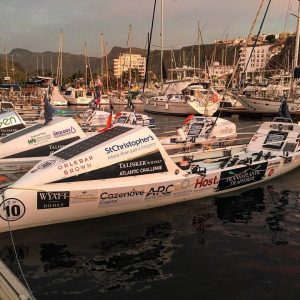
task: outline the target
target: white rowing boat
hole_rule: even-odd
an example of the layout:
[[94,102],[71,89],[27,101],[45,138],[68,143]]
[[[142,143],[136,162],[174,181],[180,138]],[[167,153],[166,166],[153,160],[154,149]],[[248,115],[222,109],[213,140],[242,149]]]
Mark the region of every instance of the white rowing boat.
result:
[[89,136],[71,144],[47,157],[2,193],[0,205],[0,232],[30,227],[97,217],[137,210],[151,208],[220,194],[246,187],[272,179],[294,169],[300,165],[300,128],[298,124],[288,123],[281,118],[273,122],[266,122],[262,124],[245,149],[232,155],[207,159],[196,162],[191,160],[181,168],[170,157],[152,131],[146,127],[116,126],[104,132]]

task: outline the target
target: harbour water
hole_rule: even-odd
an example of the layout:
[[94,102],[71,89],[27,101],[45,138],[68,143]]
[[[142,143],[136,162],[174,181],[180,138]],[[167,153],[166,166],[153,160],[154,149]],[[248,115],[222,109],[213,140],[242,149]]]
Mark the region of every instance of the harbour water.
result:
[[[95,219],[20,230],[13,233],[14,240],[24,273],[36,299],[155,299],[191,299],[196,297],[202,299],[298,299],[300,292],[300,207],[299,203],[300,191],[299,184],[300,168],[292,172],[269,182],[218,197],[209,198],[153,209]],[[0,234],[0,258],[20,277],[20,272],[17,266],[9,233]],[[175,130],[177,123],[182,123],[183,118],[164,116],[157,116],[157,132]],[[238,122],[238,127],[248,127],[261,121],[243,119]]]

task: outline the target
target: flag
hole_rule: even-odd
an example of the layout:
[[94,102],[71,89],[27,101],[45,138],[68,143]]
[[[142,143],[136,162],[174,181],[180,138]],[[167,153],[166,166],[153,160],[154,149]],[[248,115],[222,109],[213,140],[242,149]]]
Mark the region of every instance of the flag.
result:
[[104,132],[111,128],[112,124],[112,116],[113,112],[112,109],[107,119],[106,123],[106,127],[99,130],[97,131],[100,133]]
[[291,114],[290,114],[286,98],[285,97],[284,95],[281,99],[281,104],[279,110],[279,116],[283,118],[287,118],[291,119]]
[[122,114],[121,112],[117,112],[117,113],[114,118],[115,118],[116,121]]
[[5,176],[0,175],[0,181],[6,181],[8,178]]
[[214,93],[210,99],[213,103],[217,103],[219,100],[218,95]]
[[194,116],[194,114],[189,115],[184,121],[183,124],[185,125],[189,124],[192,119]]

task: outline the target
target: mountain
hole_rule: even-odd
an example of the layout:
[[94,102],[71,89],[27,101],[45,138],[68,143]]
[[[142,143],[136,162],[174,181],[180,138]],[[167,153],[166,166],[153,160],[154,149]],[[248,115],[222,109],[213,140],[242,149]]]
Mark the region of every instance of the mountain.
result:
[[[51,76],[52,72],[55,77],[58,53],[48,51],[40,53],[27,50],[25,49],[17,48],[8,53],[9,65],[8,69],[11,69],[11,58],[13,58],[15,65],[15,69],[18,68],[18,72],[27,78],[37,75]],[[164,64],[166,69],[171,68],[171,58],[173,55],[173,67],[185,65],[198,67],[198,46],[194,45],[174,50],[173,53],[169,50],[164,50]],[[85,62],[84,55],[79,55],[63,52],[63,77],[68,78],[77,74],[84,74],[85,68]],[[218,45],[215,52],[215,45],[209,44],[200,47],[201,57],[201,66],[204,67],[205,57],[209,62],[213,59],[221,62],[224,57],[225,45]],[[160,50],[155,50],[150,52],[149,69],[150,70],[159,77],[160,71]],[[107,55],[109,70],[112,75],[113,71],[113,59],[118,58],[120,54],[129,53],[129,49],[115,46],[111,50]],[[89,57],[92,72],[99,74],[101,67],[101,63],[105,64],[105,58],[100,59],[96,57]],[[234,47],[230,45],[227,49],[227,64],[233,64]],[[146,55],[145,50],[140,48],[131,48],[132,54],[140,54],[144,56]],[[4,54],[0,55],[0,60],[2,60],[0,71],[2,75],[4,71]]]

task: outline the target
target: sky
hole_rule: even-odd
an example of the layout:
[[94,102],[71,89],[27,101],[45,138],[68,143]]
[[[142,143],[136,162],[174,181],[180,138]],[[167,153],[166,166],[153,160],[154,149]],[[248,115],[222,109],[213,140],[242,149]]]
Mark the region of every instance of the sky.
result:
[[[102,32],[108,51],[114,46],[127,47],[128,27],[132,24],[132,46],[144,48],[146,43],[147,35],[150,29],[154,0],[4,0],[0,0],[0,52],[4,53],[4,46],[7,52],[14,48],[23,48],[34,52],[57,51],[59,42],[59,31],[63,28],[63,51],[78,54],[84,54],[84,44],[87,42],[88,56],[100,56],[100,34]],[[204,43],[210,43],[217,39],[228,39],[247,36],[262,0],[163,0],[164,6],[163,20],[164,26],[164,48],[168,49],[197,44],[197,25],[199,21],[202,32]],[[298,0],[272,0],[262,31],[266,33],[278,33],[284,31],[294,32],[296,27],[296,18],[289,13],[297,14],[298,6]],[[157,12],[155,20],[152,44],[152,49],[158,48],[160,44],[160,16],[161,0],[157,0]],[[257,33],[262,18],[261,15],[253,33]],[[269,0],[264,0],[264,11]]]

